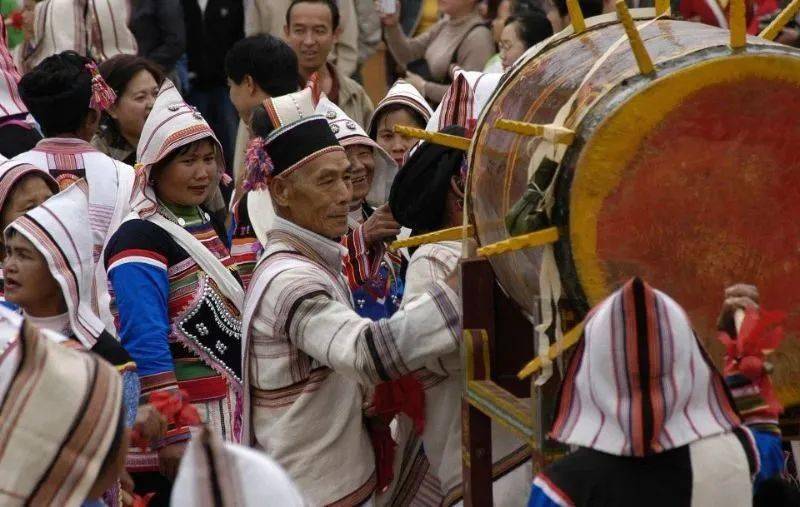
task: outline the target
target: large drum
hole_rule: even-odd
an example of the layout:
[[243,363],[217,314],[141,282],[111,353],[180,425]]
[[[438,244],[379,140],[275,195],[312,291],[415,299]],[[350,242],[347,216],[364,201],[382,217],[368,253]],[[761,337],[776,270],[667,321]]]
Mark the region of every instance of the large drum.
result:
[[[553,249],[565,298],[582,313],[600,301],[628,278],[637,274],[674,297],[684,306],[717,360],[722,348],[715,345],[715,324],[725,286],[740,281],[758,284],[764,308],[788,311],[789,338],[776,355],[776,384],[783,403],[800,402],[800,348],[797,344],[800,315],[800,51],[751,36],[745,48],[732,50],[728,30],[670,19],[641,19],[636,22],[656,72],[642,76],[623,28],[613,15],[592,25],[580,35],[562,35],[533,50],[506,76],[480,117],[470,156],[469,211],[481,246],[510,238],[504,220],[545,158],[560,162],[554,179],[551,219],[562,235]],[[531,316],[539,297],[542,248],[531,248],[491,257],[491,263],[504,290]],[[567,147],[494,128],[500,118],[540,124],[556,124],[575,131],[575,140]]]

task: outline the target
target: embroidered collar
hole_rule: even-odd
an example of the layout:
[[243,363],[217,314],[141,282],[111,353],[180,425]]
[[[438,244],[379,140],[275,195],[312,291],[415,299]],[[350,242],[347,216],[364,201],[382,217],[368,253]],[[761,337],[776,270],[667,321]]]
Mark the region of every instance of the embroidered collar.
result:
[[[324,266],[334,273],[340,273],[342,269],[342,260],[347,251],[345,247],[338,243],[299,226],[289,221],[276,216],[271,228],[268,232],[268,237],[274,233],[287,235],[291,237],[293,245],[303,254],[311,258],[314,253],[314,257],[319,257],[315,261],[322,262]],[[267,245],[271,242],[268,240]]]
[[89,143],[81,139],[75,138],[52,137],[43,139],[37,143],[35,150],[47,152],[56,151],[68,151],[72,153],[77,153],[96,152],[97,150]]

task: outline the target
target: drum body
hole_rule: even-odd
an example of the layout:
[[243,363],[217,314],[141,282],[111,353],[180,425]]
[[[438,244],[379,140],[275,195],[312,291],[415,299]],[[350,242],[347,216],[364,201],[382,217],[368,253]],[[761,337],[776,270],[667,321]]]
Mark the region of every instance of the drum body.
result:
[[[776,383],[779,396],[786,403],[800,402],[800,394],[781,387],[800,384],[800,356],[800,346],[794,344],[800,321],[800,177],[800,51],[751,37],[743,50],[731,50],[728,30],[670,19],[638,19],[637,25],[657,71],[641,76],[622,26],[614,21],[597,24],[581,34],[555,38],[517,65],[500,85],[479,120],[471,153],[468,211],[481,246],[509,238],[503,218],[524,193],[533,172],[543,157],[560,162],[554,181],[551,218],[562,234],[554,248],[564,297],[583,314],[629,278],[638,275],[676,299],[686,310],[716,359],[721,359],[721,348],[715,345],[715,325],[725,287],[737,281],[758,284],[765,308],[788,311],[789,339],[776,355]],[[534,247],[490,258],[501,285],[528,316],[535,314],[543,249]],[[576,131],[576,140],[567,147],[494,128],[495,121],[502,118],[541,124],[557,124]]]

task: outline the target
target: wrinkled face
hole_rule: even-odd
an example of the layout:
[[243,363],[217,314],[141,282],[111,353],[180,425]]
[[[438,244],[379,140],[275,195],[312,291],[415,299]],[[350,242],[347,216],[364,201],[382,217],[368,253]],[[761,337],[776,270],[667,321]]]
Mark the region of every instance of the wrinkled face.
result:
[[108,114],[115,120],[120,131],[126,139],[138,141],[145,122],[153,106],[159,90],[158,84],[152,74],[146,70],[141,70],[129,81],[115,105],[108,110]]
[[511,13],[511,0],[502,0],[498,6],[496,17],[491,21],[491,26],[493,37],[496,43],[500,44],[501,37],[505,22]]
[[352,196],[351,167],[346,154],[340,150],[321,155],[303,167],[297,169],[292,173],[274,178],[270,184],[270,192],[277,209],[282,217],[306,229],[325,237],[338,241],[347,231],[347,218]]
[[207,138],[194,143],[187,152],[179,155],[163,168],[154,172],[152,179],[156,194],[159,199],[166,202],[182,206],[198,206],[206,200],[214,189],[217,180],[218,164],[215,146],[212,140]]
[[19,306],[32,316],[39,317],[53,316],[62,313],[65,309],[61,288],[51,274],[44,256],[38,251],[30,241],[19,233],[15,233],[10,236],[6,235],[5,242],[5,257],[3,265],[4,275],[4,293],[6,300]]
[[402,125],[420,128],[424,128],[424,125],[420,125],[415,115],[403,108],[388,113],[379,118],[376,143],[386,151],[397,164],[401,167],[407,154],[416,143],[416,139],[395,132],[393,128],[397,125]]
[[292,9],[289,26],[285,27],[285,38],[297,55],[299,67],[307,71],[315,71],[323,66],[326,62],[329,54],[338,39],[338,33],[333,28],[332,14],[330,8],[322,3],[297,3]]
[[356,204],[360,205],[363,202],[370,190],[374,176],[375,166],[375,158],[374,151],[371,147],[364,145],[349,146],[345,148],[347,157],[352,169],[351,179],[352,185],[352,204]]
[[518,37],[517,23],[515,22],[504,27],[499,45],[500,49],[500,54],[504,70],[506,70],[528,49],[523,41]]
[[7,225],[30,210],[38,206],[53,195],[53,191],[45,182],[43,178],[35,174],[29,174],[14,184],[2,208],[1,225],[4,230]]

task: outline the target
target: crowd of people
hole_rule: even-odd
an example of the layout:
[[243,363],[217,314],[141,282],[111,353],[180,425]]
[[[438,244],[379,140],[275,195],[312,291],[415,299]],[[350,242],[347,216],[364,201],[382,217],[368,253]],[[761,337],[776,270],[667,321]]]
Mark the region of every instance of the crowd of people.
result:
[[[461,400],[462,392],[460,280],[461,241],[439,241],[406,252],[388,248],[394,239],[463,225],[467,173],[464,151],[410,138],[394,130],[402,125],[468,138],[490,93],[527,50],[570,24],[563,0],[425,0],[390,2],[335,0],[25,0],[0,28],[0,202],[2,282],[0,333],[0,505],[455,505],[463,500]],[[534,477],[529,447],[501,426],[492,428],[493,491],[496,505],[640,505],[643,497],[659,505],[793,505],[799,497],[789,477],[795,465],[782,448],[775,404],[762,379],[743,374],[732,357],[723,377],[714,367],[677,301],[634,278],[588,314],[582,343],[567,366],[550,437],[576,450]],[[382,44],[388,53],[386,72],[393,83],[375,106],[361,85],[363,64]],[[725,293],[720,328],[734,337],[733,312],[758,308],[757,288],[738,284]],[[714,23],[686,0],[673,7],[687,18]],[[614,8],[608,1],[580,1],[586,17]],[[779,7],[756,1],[750,10],[753,24]],[[6,32],[13,26],[22,33],[13,49]],[[783,42],[796,43],[797,32],[788,27]]]

